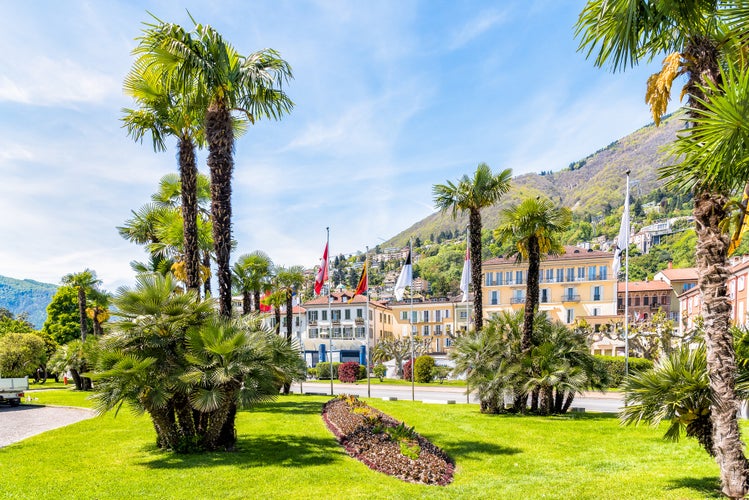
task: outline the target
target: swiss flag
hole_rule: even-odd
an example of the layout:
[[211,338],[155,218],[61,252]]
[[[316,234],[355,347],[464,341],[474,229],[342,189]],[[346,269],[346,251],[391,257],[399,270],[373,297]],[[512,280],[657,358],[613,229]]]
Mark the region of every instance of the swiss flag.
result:
[[324,283],[328,278],[328,242],[326,244],[323,256],[321,260],[320,268],[318,269],[315,280],[314,289],[316,294],[320,294]]

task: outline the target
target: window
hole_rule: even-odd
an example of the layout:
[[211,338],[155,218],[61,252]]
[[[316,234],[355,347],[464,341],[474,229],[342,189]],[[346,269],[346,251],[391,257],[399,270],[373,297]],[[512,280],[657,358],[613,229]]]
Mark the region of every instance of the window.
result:
[[321,316],[323,321],[327,321],[328,317],[327,316],[327,310],[323,310],[322,312],[321,310]]
[[331,317],[333,321],[340,321],[341,317],[341,311],[339,310],[332,310],[331,313]]
[[580,281],[584,281],[585,279],[585,268],[583,267],[578,267],[577,270],[577,280]]
[[607,266],[599,266],[599,279],[602,280],[606,280],[607,278]]
[[572,287],[567,287],[566,290],[565,296],[567,300],[573,300],[575,294],[574,293],[574,288]]
[[634,305],[635,307],[640,306],[640,297],[638,296],[634,298]]
[[507,285],[511,285],[513,283],[512,280],[512,272],[510,271],[506,271],[505,274],[505,282]]
[[442,310],[436,310],[435,313],[435,320],[436,322],[440,322],[441,320],[441,316]]
[[445,311],[445,319],[449,319],[450,317],[450,311],[451,310],[447,309]]
[[333,330],[333,338],[341,338],[342,332],[340,327],[334,327]]
[[365,328],[363,327],[356,327],[355,332],[355,336],[360,339],[363,338],[365,338]]
[[570,282],[575,280],[575,268],[567,268],[567,276],[566,281]]
[[556,270],[556,282],[563,282],[564,272],[565,271],[561,268],[560,268]]
[[493,278],[493,273],[489,272],[488,271],[485,275],[485,284],[486,286],[490,286],[493,285],[493,281],[492,276]]
[[448,338],[446,338],[445,341],[445,347],[451,347],[452,343],[452,339]]
[[412,318],[411,322],[413,323],[417,323],[418,321],[418,313],[417,311],[413,311],[412,314]]
[[435,325],[434,332],[435,335],[441,335],[442,333],[442,326],[440,325]]
[[310,328],[309,331],[309,337],[310,339],[314,339],[319,337],[319,333],[317,328]]
[[461,310],[459,313],[459,319],[464,320],[467,318],[467,312]]
[[596,278],[596,266],[589,266],[588,269],[588,280],[591,281],[595,280]]
[[742,276],[738,278],[738,291],[743,291],[745,287],[745,278],[746,277]]
[[406,321],[408,320],[408,311],[401,311],[401,320]]
[[349,320],[351,319],[351,310],[349,309],[345,309],[344,314],[344,319]]
[[429,325],[423,325],[423,329],[422,331],[424,336],[429,336]]
[[572,309],[566,309],[566,322],[567,324],[571,324],[574,320],[574,310]]
[[600,286],[593,286],[592,289],[593,294],[592,300],[594,301],[598,301],[602,300],[602,287]]
[[[649,304],[649,298],[650,297],[647,296],[643,297],[643,304],[644,306],[648,306]],[[653,303],[655,304],[655,300]]]
[[428,322],[429,320],[429,312],[430,311],[427,310],[423,311],[423,320],[424,322]]
[[497,305],[498,303],[498,292],[493,290],[492,292],[491,290],[491,305]]
[[436,351],[439,352],[441,351],[440,346],[441,342],[440,339],[436,339]]
[[363,309],[359,308],[357,308],[356,313],[356,318],[362,319],[363,317]]
[[553,282],[554,274],[554,270],[550,268],[551,269],[546,269],[545,273],[546,275],[546,281],[549,282]]
[[501,272],[497,272],[496,275],[496,284],[498,285],[502,285],[503,283],[503,273]]
[[594,308],[593,309],[593,316],[599,316],[600,314],[600,308],[596,308],[598,307]]
[[548,303],[549,301],[549,289],[545,288],[541,288],[543,289],[540,289],[540,302],[543,303]]
[[523,278],[523,271],[516,271],[515,274],[515,284],[522,284],[524,283]]
[[308,319],[310,322],[319,320],[318,319],[318,311],[309,311],[308,314]]
[[345,326],[347,327],[344,327],[343,332],[344,338],[353,338],[353,327],[349,326]]

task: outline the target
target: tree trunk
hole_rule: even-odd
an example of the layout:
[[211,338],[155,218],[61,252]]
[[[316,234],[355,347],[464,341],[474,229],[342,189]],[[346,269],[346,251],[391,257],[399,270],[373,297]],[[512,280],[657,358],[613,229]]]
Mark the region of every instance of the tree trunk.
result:
[[261,303],[260,302],[261,298],[260,289],[256,289],[253,293],[254,303],[254,311],[259,312]]
[[198,171],[196,163],[194,143],[190,137],[182,137],[179,142],[178,148],[181,188],[181,206],[183,221],[183,246],[186,275],[186,283],[187,287],[199,293],[200,283],[200,255],[199,251],[197,221],[198,214],[197,191],[197,177]]
[[570,391],[566,396],[565,400],[561,408],[561,412],[559,413],[566,413],[569,409],[575,397],[575,393]]
[[86,309],[87,308],[86,297],[86,293],[84,287],[78,285],[77,290],[78,297],[79,315],[80,326],[81,336],[81,340],[85,342],[88,332]]
[[480,331],[483,327],[483,314],[482,273],[481,269],[482,261],[482,247],[481,238],[482,224],[480,210],[476,209],[471,209],[469,215],[469,231],[471,274],[471,279],[474,295],[473,301],[474,307],[474,323],[476,331]]
[[564,391],[557,389],[555,392],[553,412],[557,414],[563,413],[562,409],[564,401]]
[[536,388],[532,390],[531,395],[531,403],[530,408],[531,412],[536,412],[538,409],[539,401],[539,397],[540,389]]
[[233,167],[233,154],[234,140],[231,115],[224,102],[218,100],[210,104],[206,113],[206,138],[209,149],[207,162],[210,170],[211,180],[211,209],[213,228],[214,247],[216,256],[217,266],[219,312],[221,316],[229,319],[232,315],[231,271],[230,266],[231,238],[231,219],[232,215],[231,198],[231,182]]
[[293,307],[292,303],[293,299],[291,291],[287,291],[286,302],[286,311],[285,315],[286,319],[286,338],[290,345],[291,344],[293,333]]
[[83,390],[83,386],[82,377],[81,377],[76,369],[70,368],[72,369],[69,369],[70,372],[77,390]]
[[[202,263],[203,267],[209,270],[211,269],[211,257],[210,252],[206,250],[203,254],[203,261]],[[211,281],[209,276],[204,283],[204,297],[208,298],[212,295],[211,290]]]
[[[275,326],[275,330],[276,334],[280,335],[281,321],[281,316],[280,307],[278,306],[274,306],[274,315],[276,324]],[[331,336],[332,334],[332,327],[331,325],[330,334]]]
[[243,290],[242,300],[243,314],[246,315],[251,313],[252,309],[252,298],[251,294],[249,290]]
[[[728,297],[726,283],[728,275],[727,257],[728,237],[720,230],[720,225],[727,217],[725,206],[728,200],[727,193],[717,192],[697,186],[694,198],[695,202],[694,211],[697,240],[695,256],[701,300],[710,387],[712,398],[711,414],[713,425],[713,436],[715,456],[719,465],[723,494],[731,498],[742,498],[748,494],[749,465],[744,454],[737,418],[738,403],[735,388],[736,362],[730,323],[731,308]],[[718,50],[712,40],[701,37],[690,38],[684,55],[689,65],[689,78],[686,89],[689,94],[689,105],[696,108],[702,106],[696,98],[709,99],[697,85],[710,81],[720,84]]]
[[525,353],[531,349],[534,320],[536,310],[538,306],[539,294],[539,283],[540,251],[538,238],[532,237],[528,241],[528,264],[529,262],[527,281],[525,306],[521,347],[522,352]]
[[712,410],[714,451],[720,470],[723,493],[730,498],[743,498],[747,492],[747,479],[749,475],[749,465],[744,455],[737,418],[738,403],[735,388],[736,364],[730,322],[731,307],[728,299],[726,283],[728,275],[727,257],[728,237],[719,229],[719,223],[726,218],[725,205],[728,198],[717,193],[702,192],[695,196],[694,212],[697,232],[696,259],[699,286],[702,298],[702,309],[710,386],[713,401]]

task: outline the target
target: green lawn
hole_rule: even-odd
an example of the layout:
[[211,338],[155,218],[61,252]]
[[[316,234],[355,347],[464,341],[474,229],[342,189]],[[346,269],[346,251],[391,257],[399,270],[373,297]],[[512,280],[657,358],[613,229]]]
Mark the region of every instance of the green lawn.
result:
[[[371,470],[345,454],[319,419],[321,406],[329,398],[294,395],[238,415],[239,449],[233,453],[213,453],[200,456],[179,456],[157,450],[149,418],[123,411],[117,418],[110,414],[31,438],[0,450],[0,498],[295,498],[326,499],[339,497],[376,499],[405,498],[520,498],[598,499],[719,498],[718,468],[691,439],[675,444],[661,441],[662,431],[649,428],[622,428],[614,416],[588,414],[551,418],[480,415],[475,405],[426,405],[420,402],[368,400],[372,405],[415,426],[416,430],[446,450],[458,463],[454,482],[446,487],[407,484]],[[39,403],[86,406],[85,395],[71,391],[46,391],[38,393]]]

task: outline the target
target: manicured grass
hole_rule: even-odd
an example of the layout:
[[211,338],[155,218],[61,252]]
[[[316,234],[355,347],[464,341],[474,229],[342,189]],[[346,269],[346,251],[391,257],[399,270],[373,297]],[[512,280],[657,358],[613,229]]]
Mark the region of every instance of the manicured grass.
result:
[[49,378],[45,383],[41,384],[37,384],[30,380],[29,383],[29,389],[33,390],[63,389],[72,387],[72,384],[65,385],[62,381],[56,383],[53,378]]
[[[186,456],[160,452],[154,445],[154,433],[149,419],[123,410],[116,419],[110,414],[49,432],[0,450],[0,498],[255,498],[448,498],[673,499],[719,498],[718,466],[691,439],[672,444],[661,439],[663,429],[621,427],[613,415],[581,414],[549,418],[481,415],[475,405],[432,406],[418,402],[366,400],[373,406],[405,422],[450,454],[458,465],[453,483],[446,487],[407,484],[371,470],[345,454],[320,419],[320,410],[327,397],[289,396],[238,415],[239,446],[236,452]],[[72,391],[45,391],[38,394],[39,402],[87,405],[86,395]]]
[[[441,385],[439,381],[428,383],[414,383],[414,385],[422,387],[435,387],[446,386],[465,387],[466,385],[465,380],[446,380]],[[412,382],[409,380],[385,378],[382,382],[377,378],[371,378],[371,385],[396,385],[411,386]],[[330,383],[330,379],[311,379],[306,382],[321,383]],[[367,378],[356,381],[356,385],[367,385]],[[334,384],[348,384],[336,379],[334,379]]]

